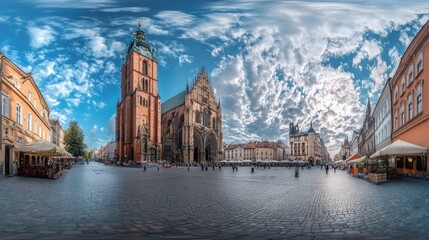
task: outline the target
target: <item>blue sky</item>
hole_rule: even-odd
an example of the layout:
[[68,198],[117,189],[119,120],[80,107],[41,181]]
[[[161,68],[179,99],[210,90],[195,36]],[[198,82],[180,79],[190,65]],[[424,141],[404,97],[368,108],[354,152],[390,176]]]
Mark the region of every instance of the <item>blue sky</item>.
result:
[[71,120],[77,120],[84,130],[89,148],[100,146],[114,138],[115,111],[120,92],[119,88],[121,60],[137,26],[137,19],[142,18],[142,26],[148,40],[156,45],[159,64],[159,89],[163,102],[184,89],[187,81],[191,81],[203,65],[209,72],[212,82],[223,109],[224,141],[230,143],[257,139],[282,140],[288,142],[288,127],[290,121],[298,122],[301,129],[308,129],[311,120],[316,131],[320,132],[331,154],[336,153],[345,136],[351,137],[352,129],[360,129],[368,96],[374,106],[385,82],[394,71],[406,47],[424,23],[428,20],[429,4],[425,1],[252,1],[245,0],[227,1],[154,1],[84,0],[18,0],[0,2],[0,50],[26,71],[31,71],[51,109],[51,118],[59,118],[65,129]]

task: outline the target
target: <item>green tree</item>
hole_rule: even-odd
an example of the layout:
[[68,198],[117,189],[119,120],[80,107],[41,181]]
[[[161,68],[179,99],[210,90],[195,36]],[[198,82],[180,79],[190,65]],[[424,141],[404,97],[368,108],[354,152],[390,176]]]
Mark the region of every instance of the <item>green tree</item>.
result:
[[75,157],[83,156],[85,148],[84,143],[84,137],[83,130],[81,129],[76,121],[72,121],[71,123],[70,121],[69,127],[65,132],[64,137],[65,149]]

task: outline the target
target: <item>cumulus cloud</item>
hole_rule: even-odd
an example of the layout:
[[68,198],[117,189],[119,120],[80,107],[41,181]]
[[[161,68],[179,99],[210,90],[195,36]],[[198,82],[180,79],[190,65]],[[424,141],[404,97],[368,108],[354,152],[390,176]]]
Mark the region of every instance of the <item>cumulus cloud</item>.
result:
[[41,47],[50,45],[55,39],[55,35],[57,34],[54,30],[54,29],[49,26],[38,27],[32,26],[27,28],[28,32],[30,36],[30,46],[34,48],[39,48]]
[[[182,37],[203,41],[212,38],[230,42],[235,41],[240,43],[240,48],[236,55],[225,56],[213,71],[212,75],[218,96],[222,99],[225,141],[235,142],[254,139],[255,137],[271,139],[286,139],[289,121],[300,123],[301,129],[306,130],[309,126],[310,121],[314,120],[314,125],[321,134],[332,155],[337,152],[340,144],[346,136],[352,134],[352,130],[360,128],[365,103],[360,98],[364,87],[375,89],[372,94],[387,80],[388,65],[381,57],[383,46],[379,41],[367,38],[366,34],[371,33],[381,37],[386,37],[388,33],[416,19],[419,7],[392,8],[376,4],[369,4],[364,8],[360,5],[352,3],[302,2],[283,2],[268,4],[263,7],[257,3],[248,2],[224,3],[212,3],[211,7],[228,12],[216,14],[184,33]],[[354,75],[340,67],[333,67],[328,63],[332,57],[344,56],[355,54],[349,66],[367,68],[361,65],[363,61],[376,63],[369,69],[370,80],[364,80],[359,85]],[[251,17],[230,13],[234,10],[250,9]],[[213,44],[212,55],[216,56],[223,49]],[[344,22],[350,12],[355,16],[350,21]],[[257,13],[251,9],[262,10]],[[415,12],[408,10],[414,8]]]

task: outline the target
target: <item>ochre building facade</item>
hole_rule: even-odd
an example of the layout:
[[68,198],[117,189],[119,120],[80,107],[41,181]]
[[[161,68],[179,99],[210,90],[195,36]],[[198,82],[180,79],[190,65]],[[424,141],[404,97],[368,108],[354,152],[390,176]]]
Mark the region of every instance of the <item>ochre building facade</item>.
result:
[[33,156],[17,151],[16,146],[21,144],[30,143],[35,141],[50,142],[51,138],[51,129],[49,121],[50,110],[44,98],[31,74],[26,73],[9,59],[0,52],[0,57],[1,95],[2,99],[1,110],[1,131],[0,138],[1,142],[0,157],[0,176],[4,176],[17,175],[19,166],[26,165],[31,165],[41,163],[47,160],[47,157]]

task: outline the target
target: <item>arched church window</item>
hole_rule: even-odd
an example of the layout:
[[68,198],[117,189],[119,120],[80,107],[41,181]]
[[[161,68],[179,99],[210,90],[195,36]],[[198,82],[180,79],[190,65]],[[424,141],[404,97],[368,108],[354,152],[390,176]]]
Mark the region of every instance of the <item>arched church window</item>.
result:
[[210,127],[209,118],[209,114],[207,109],[204,109],[203,114],[203,125],[206,127]]
[[144,97],[140,96],[140,105],[143,105],[143,98]]
[[216,120],[217,119],[213,118],[212,123],[213,126],[212,127],[215,131],[216,129]]
[[145,83],[145,91],[148,92],[148,87],[149,89],[148,85],[148,81],[146,78]]
[[182,123],[183,125],[184,121],[184,115],[183,113],[180,117],[180,123]]
[[144,75],[148,75],[148,70],[147,72],[148,68],[147,61],[143,61],[142,64],[142,74]]
[[201,123],[201,118],[200,111],[197,110],[195,113],[195,122],[197,123]]

